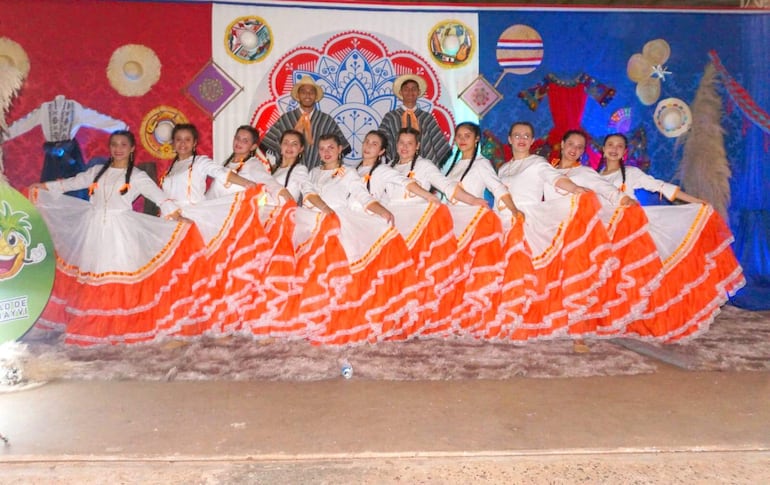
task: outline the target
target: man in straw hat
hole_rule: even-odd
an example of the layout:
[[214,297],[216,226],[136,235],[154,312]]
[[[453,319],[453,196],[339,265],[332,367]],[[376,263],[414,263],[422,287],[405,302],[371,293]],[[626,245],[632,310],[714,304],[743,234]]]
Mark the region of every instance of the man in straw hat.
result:
[[407,74],[399,77],[393,82],[393,91],[402,102],[402,106],[385,114],[379,128],[388,138],[388,156],[394,159],[396,155],[396,143],[398,134],[401,129],[407,127],[414,128],[421,132],[420,155],[438,165],[448,158],[451,151],[451,147],[432,114],[417,108],[417,101],[420,95],[426,92],[426,81],[420,76],[413,74]]
[[324,96],[323,90],[313,80],[310,76],[305,75],[293,85],[291,97],[299,103],[299,107],[281,116],[267,132],[262,141],[262,145],[267,149],[275,153],[280,153],[280,137],[284,131],[294,129],[304,134],[307,144],[303,160],[309,170],[320,164],[317,146],[318,139],[324,134],[337,134],[344,144],[343,154],[349,153],[351,149],[349,144],[338,125],[331,116],[317,109],[316,105]]

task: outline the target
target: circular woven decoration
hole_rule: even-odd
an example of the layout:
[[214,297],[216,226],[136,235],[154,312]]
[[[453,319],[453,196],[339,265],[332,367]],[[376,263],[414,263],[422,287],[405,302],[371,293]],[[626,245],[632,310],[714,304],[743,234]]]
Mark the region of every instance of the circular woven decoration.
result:
[[272,48],[273,42],[273,36],[271,31],[264,19],[254,16],[246,16],[235,19],[225,30],[225,39],[224,39],[226,51],[236,60],[243,63],[255,63],[261,61],[268,55]]
[[135,44],[128,44],[114,50],[107,67],[107,76],[111,85],[119,94],[130,97],[145,95],[159,79],[161,72],[161,63],[154,51],[146,46]]
[[20,44],[6,37],[0,37],[0,68],[7,66],[14,67],[22,73],[22,77],[24,78],[28,75],[30,68],[30,64],[28,56]]
[[660,132],[667,137],[673,138],[678,137],[685,133],[690,129],[692,122],[692,115],[689,107],[683,100],[676,98],[668,98],[659,102],[653,115],[655,123]]
[[534,29],[526,25],[517,24],[507,28],[500,36],[497,41],[496,56],[498,63],[505,71],[519,75],[527,74],[533,71],[542,63],[544,52],[543,42],[539,33]]
[[476,43],[473,32],[468,26],[457,20],[448,20],[439,23],[434,26],[429,33],[428,42],[428,47],[434,61],[443,67],[460,67],[466,65],[471,58],[476,47]]
[[177,109],[169,106],[162,105],[153,109],[145,115],[142,121],[139,134],[140,140],[146,151],[161,159],[173,159],[175,154],[173,150],[171,134],[174,127],[178,124],[188,123],[186,116]]

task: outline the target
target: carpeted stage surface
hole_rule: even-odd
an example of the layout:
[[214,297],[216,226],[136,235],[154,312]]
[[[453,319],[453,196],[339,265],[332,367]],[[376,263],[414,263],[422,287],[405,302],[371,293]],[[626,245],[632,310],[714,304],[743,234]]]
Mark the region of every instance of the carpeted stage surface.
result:
[[263,342],[240,337],[218,340],[203,338],[176,348],[163,343],[126,346],[105,346],[86,348],[63,345],[60,335],[33,331],[22,339],[21,344],[4,344],[15,346],[15,366],[22,370],[24,382],[47,381],[55,379],[166,380],[289,380],[302,381],[340,378],[341,363],[347,360],[352,365],[355,379],[400,380],[501,379],[519,376],[541,378],[579,377],[651,373],[666,362],[691,370],[739,370],[770,371],[770,312],[751,312],[726,305],[708,332],[684,344],[665,345],[623,341],[589,341],[590,353],[576,354],[570,341],[545,341],[516,345],[459,339],[417,340],[344,348],[312,346],[305,342],[274,340]]

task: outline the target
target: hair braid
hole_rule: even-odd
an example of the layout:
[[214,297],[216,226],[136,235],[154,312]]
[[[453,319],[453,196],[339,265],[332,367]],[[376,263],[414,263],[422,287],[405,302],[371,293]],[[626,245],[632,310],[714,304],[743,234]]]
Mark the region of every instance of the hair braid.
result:
[[125,195],[128,191],[130,187],[130,182],[131,176],[135,165],[134,156],[133,152],[129,154],[129,161],[125,176],[125,180],[124,184],[120,189],[120,194]]
[[105,163],[94,178],[93,183],[95,185],[98,181],[106,171],[112,164],[114,160],[112,156],[110,156],[106,163]]
[[462,175],[460,179],[461,182],[469,172],[471,169],[476,159],[477,155],[478,148],[481,141],[477,141],[475,145],[474,152],[473,156],[468,166]]

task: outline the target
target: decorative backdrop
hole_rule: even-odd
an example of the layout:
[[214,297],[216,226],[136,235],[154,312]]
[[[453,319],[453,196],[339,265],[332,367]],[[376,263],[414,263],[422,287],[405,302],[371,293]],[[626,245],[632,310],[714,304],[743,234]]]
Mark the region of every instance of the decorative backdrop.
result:
[[[164,3],[78,0],[77,6],[57,0],[38,0],[32,9],[26,0],[2,0],[0,19],[0,36],[9,37],[22,45],[30,59],[31,70],[7,117],[9,124],[57,95],[61,94],[99,112],[124,121],[137,136],[137,162],[156,161],[158,157],[146,150],[139,141],[139,128],[145,116],[158,106],[170,106],[180,111],[193,123],[201,127],[200,152],[211,153],[212,145],[209,116],[184,94],[183,88],[211,57],[211,5],[197,3],[181,4]],[[114,51],[125,44],[141,44],[153,50],[162,65],[160,78],[145,95],[132,97],[120,96],[107,79],[107,66]],[[6,173],[12,185],[19,188],[39,180],[42,163],[42,131],[37,128],[4,144]],[[108,156],[108,134],[101,131],[83,128],[77,134],[85,160]],[[161,170],[169,162],[161,159]]]
[[[234,128],[249,121],[263,128],[292,105],[287,96],[294,71],[310,73],[329,88],[321,109],[335,113],[356,149],[358,137],[396,103],[389,89],[394,76],[408,70],[424,72],[431,86],[423,104],[434,111],[450,136],[452,123],[481,118],[482,128],[493,138],[504,141],[511,121],[521,119],[533,122],[538,136],[546,136],[555,126],[578,122],[596,140],[622,126],[637,140],[635,156],[655,177],[673,180],[683,151],[676,138],[665,138],[653,123],[654,105],[644,105],[636,95],[637,83],[627,77],[627,60],[652,40],[664,39],[671,49],[662,69],[667,73],[660,81],[660,99],[675,98],[691,103],[712,50],[717,53],[724,68],[764,112],[770,111],[766,66],[756,60],[769,58],[770,12],[761,10],[695,11],[592,8],[474,7],[459,5],[446,8],[416,4],[405,7],[388,3],[252,2],[237,0],[222,4],[79,0],[77,9],[59,0],[39,0],[32,16],[27,0],[3,0],[0,35],[18,42],[30,57],[30,73],[7,118],[10,123],[59,93],[128,124],[135,132],[150,112],[161,106],[172,107],[202,129],[199,150],[220,160],[229,155]],[[730,222],[737,239],[736,250],[752,287],[770,289],[770,159],[765,134],[737,109],[725,112],[722,122],[728,156],[733,172]],[[576,80],[583,73],[615,93],[599,102],[588,99],[579,118],[555,122],[553,110],[542,106],[533,111],[517,96],[547,79]],[[125,44],[142,44],[156,53],[163,69],[159,80],[143,96],[123,97],[110,87],[105,70],[114,50]],[[37,180],[40,172],[42,135],[38,128],[4,145],[7,176],[19,188]],[[106,154],[106,133],[84,129],[78,135],[86,160]],[[459,97],[476,80],[476,92],[484,84],[479,75],[496,89],[482,88],[496,99],[487,106],[472,107]],[[221,86],[198,77],[212,61]],[[198,80],[207,87],[206,98],[196,100],[188,90]],[[159,159],[140,146],[139,162]],[[770,298],[759,293],[754,303],[767,305]],[[727,110],[728,93],[721,89]],[[492,144],[501,154],[506,147]],[[169,162],[160,160],[160,171]]]

